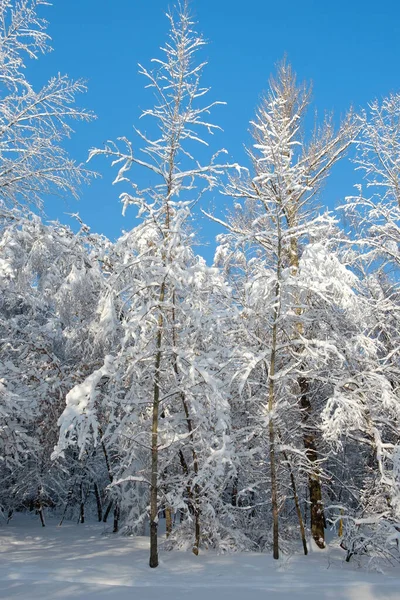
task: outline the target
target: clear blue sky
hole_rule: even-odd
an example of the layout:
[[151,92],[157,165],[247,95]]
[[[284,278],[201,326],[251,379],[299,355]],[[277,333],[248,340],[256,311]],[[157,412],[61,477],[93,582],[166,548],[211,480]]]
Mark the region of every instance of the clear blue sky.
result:
[[[302,0],[271,1],[267,0],[192,0],[192,7],[200,30],[210,43],[203,52],[209,63],[202,82],[212,87],[211,97],[229,103],[215,110],[214,121],[223,127],[224,133],[213,137],[215,147],[225,146],[235,160],[244,161],[242,146],[248,141],[248,123],[277,61],[286,53],[300,79],[312,80],[315,107],[320,111],[328,110],[343,115],[351,104],[358,109],[373,99],[400,90],[400,3],[395,0],[376,2],[369,0]],[[151,94],[143,88],[144,80],[137,73],[137,62],[148,65],[151,58],[160,55],[159,48],[165,40],[168,26],[165,14],[169,0],[54,0],[53,7],[41,7],[41,14],[47,18],[54,51],[28,67],[34,82],[41,83],[57,72],[87,79],[89,90],[78,102],[97,113],[97,121],[77,126],[75,136],[68,146],[73,157],[85,161],[89,148],[123,135],[133,138],[132,124],[137,124],[140,111],[151,104]],[[122,217],[118,197],[123,189],[111,185],[114,173],[105,160],[99,158],[91,164],[103,177],[82,190],[79,203],[72,199],[66,204],[59,200],[48,203],[48,215],[66,221],[65,212],[77,212],[96,231],[103,232],[112,239],[135,224],[133,210]],[[326,189],[325,201],[330,206],[352,192],[351,179],[345,170],[339,170]],[[202,239],[211,241],[211,247],[201,253],[211,257],[215,227],[202,221]],[[205,203],[221,204],[225,200],[209,198]]]

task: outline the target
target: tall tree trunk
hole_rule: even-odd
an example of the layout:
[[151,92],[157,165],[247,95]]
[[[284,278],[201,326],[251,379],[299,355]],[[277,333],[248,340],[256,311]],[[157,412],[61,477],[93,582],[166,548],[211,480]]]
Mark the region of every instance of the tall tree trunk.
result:
[[101,522],[103,517],[102,504],[99,490],[98,486],[96,482],[94,482],[94,490],[96,501],[97,511],[98,517],[98,521]]
[[118,500],[115,505],[114,512],[113,531],[113,533],[118,533],[119,529],[120,508],[120,506]]
[[[102,438],[101,444],[106,464],[108,476],[111,484],[113,481],[113,475],[108,454],[107,449],[103,440]],[[103,436],[102,429],[99,425],[99,433],[101,437]]]
[[275,290],[275,304],[273,312],[273,322],[270,360],[268,376],[269,380],[268,388],[269,438],[270,467],[271,485],[271,496],[273,524],[273,559],[279,559],[279,515],[278,500],[277,479],[276,456],[275,429],[273,415],[273,411],[275,407],[275,383],[274,379],[276,367],[277,337],[277,327],[281,302],[280,297],[281,291],[280,287],[281,271],[281,241],[279,225],[278,223],[278,231],[277,266]]
[[[110,512],[112,507],[115,501],[114,514],[113,533],[117,533],[119,529],[120,506],[117,498],[111,498],[108,505],[103,518],[103,522],[106,523]],[[103,438],[101,444],[105,460],[110,483],[113,483],[114,478],[108,453]],[[99,425],[99,433],[102,438],[103,436],[102,429]],[[99,504],[98,509],[99,511]],[[101,501],[100,504],[101,507]]]
[[61,519],[59,523],[59,526],[62,526],[63,522],[65,519],[68,508],[72,499],[73,491],[75,487],[76,483],[76,480],[73,485],[69,490],[68,492],[67,499],[64,509]]
[[[191,494],[190,496],[192,501],[195,529],[195,537],[192,552],[197,556],[199,552],[200,540],[201,536],[200,519],[201,514],[199,501],[200,493],[200,488],[196,482],[191,488]],[[193,425],[190,417],[187,403],[184,394],[181,394],[181,398],[185,414],[188,430],[190,437],[192,450],[193,464],[194,477],[197,477],[199,468],[197,455],[194,444],[193,431]]]
[[304,554],[307,555],[308,553],[306,538],[305,528],[300,506],[295,479],[292,467],[287,455],[287,454],[284,450],[282,453],[289,470],[290,477],[293,494],[295,505],[296,513],[298,518],[301,538],[303,547]]
[[43,506],[40,504],[38,508],[38,512],[40,519],[42,527],[45,527],[45,521],[44,517]]
[[[198,556],[201,537],[201,532],[200,523],[201,519],[200,498],[200,489],[198,484],[193,485],[189,485],[190,489],[188,496],[192,503],[195,527],[194,543],[191,551],[197,556]],[[197,478],[199,470],[197,452],[196,454],[194,437],[193,424],[190,416],[189,409],[185,395],[182,391],[181,395],[181,399],[184,411],[191,445],[193,464],[194,477]],[[173,308],[172,312],[173,332],[173,341],[175,348],[177,345],[175,323],[175,308],[176,300],[174,291],[173,296]],[[176,355],[174,358],[174,371],[178,379],[179,377],[179,372]],[[184,470],[188,476],[189,472],[188,468],[182,452],[181,453],[181,464],[185,465]]]
[[167,506],[165,509],[166,529],[166,536],[167,538],[171,535],[172,531],[172,511],[170,506]]
[[235,477],[232,488],[231,497],[231,505],[235,507],[238,506],[238,477]]
[[[160,386],[160,371],[162,352],[162,340],[163,318],[162,309],[160,305],[160,312],[158,320],[158,330],[156,344],[155,370],[154,379],[152,417],[151,457],[151,477],[150,500],[150,553],[149,566],[154,569],[159,565],[158,554],[158,434],[159,412]],[[164,300],[165,294],[165,280],[161,285],[160,296],[159,300],[161,305]]]
[[341,517],[339,521],[338,535],[340,539],[341,538],[343,537],[343,520],[342,516],[344,513],[343,509],[340,509],[340,513]]
[[37,511],[39,515],[42,527],[45,527],[45,522],[43,508],[43,501],[42,503],[43,495],[43,490],[41,486],[39,486],[38,489],[37,502],[36,500]]
[[[311,532],[314,540],[318,547],[325,548],[325,520],[322,499],[322,493],[319,468],[318,467],[318,457],[317,446],[315,436],[308,423],[312,410],[309,394],[309,381],[304,377],[299,377],[298,382],[300,393],[300,406],[302,410],[302,416],[304,432],[303,437],[303,441],[307,457],[310,463],[311,467],[308,479],[308,483],[310,502],[310,510]],[[297,236],[292,236],[290,241],[289,260],[294,273],[297,273],[299,268],[299,250]],[[291,227],[296,227],[296,206],[293,213],[287,216],[288,225]],[[299,321],[297,324],[297,330],[300,336],[304,336],[304,328],[303,323]],[[298,317],[302,315],[303,309],[298,307],[294,309]]]
[[85,500],[83,490],[83,483],[81,480],[80,487],[80,510],[79,523],[83,524],[85,521],[85,514],[84,510]]
[[107,507],[102,520],[103,520],[103,523],[106,523],[110,512],[113,505],[113,499],[111,499]]
[[278,518],[279,514],[278,507],[277,479],[276,474],[275,436],[274,421],[273,423],[272,412],[275,404],[274,391],[274,382],[273,377],[275,373],[276,345],[276,320],[273,327],[273,333],[270,366],[269,389],[268,412],[269,410],[269,439],[270,461],[271,491],[272,510],[273,522],[273,559],[279,559],[279,523]]
[[311,404],[309,398],[309,388],[308,381],[302,377],[299,380],[301,395],[300,399],[303,417],[304,434],[303,439],[307,457],[311,465],[311,470],[309,474],[308,481],[310,504],[310,510],[311,532],[313,538],[318,547],[325,548],[325,521],[322,498],[322,494],[319,470],[318,465],[318,456],[315,437],[308,427],[308,420],[311,414]]

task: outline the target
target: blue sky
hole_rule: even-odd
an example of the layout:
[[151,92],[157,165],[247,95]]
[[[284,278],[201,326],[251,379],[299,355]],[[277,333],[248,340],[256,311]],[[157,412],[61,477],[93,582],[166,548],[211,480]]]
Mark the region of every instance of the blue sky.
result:
[[[214,119],[225,131],[213,137],[212,149],[224,146],[235,160],[244,161],[243,144],[248,142],[248,123],[277,61],[286,53],[300,79],[312,80],[314,107],[321,111],[334,111],[336,115],[344,114],[351,104],[357,109],[374,99],[400,90],[399,64],[400,52],[400,3],[394,0],[375,2],[368,0],[304,1],[234,0],[192,0],[192,8],[200,30],[209,42],[202,55],[210,62],[204,73],[203,83],[212,87],[210,98],[227,101],[227,106],[215,109]],[[89,148],[123,135],[134,139],[132,125],[137,124],[140,111],[151,104],[151,93],[144,90],[144,79],[137,74],[137,62],[148,65],[151,58],[161,55],[159,49],[166,37],[168,25],[165,15],[169,2],[164,0],[54,0],[53,6],[41,8],[41,14],[47,18],[54,51],[27,66],[33,81],[39,85],[58,72],[87,79],[89,91],[78,103],[95,112],[98,120],[77,126],[75,136],[67,145],[76,160],[85,160]],[[66,202],[56,199],[46,204],[49,217],[66,221],[65,212],[78,212],[93,230],[104,233],[113,239],[124,229],[130,229],[135,223],[134,212],[128,210],[126,217],[122,217],[118,197],[123,189],[110,185],[115,174],[105,160],[98,158],[91,166],[103,176],[82,190],[79,202],[71,199]],[[353,181],[348,168],[339,167],[327,186],[322,200],[330,207],[352,192]],[[200,224],[202,239],[210,244],[201,252],[210,259],[216,227],[203,219]],[[225,200],[214,195],[203,202],[206,208],[211,202],[222,210]]]

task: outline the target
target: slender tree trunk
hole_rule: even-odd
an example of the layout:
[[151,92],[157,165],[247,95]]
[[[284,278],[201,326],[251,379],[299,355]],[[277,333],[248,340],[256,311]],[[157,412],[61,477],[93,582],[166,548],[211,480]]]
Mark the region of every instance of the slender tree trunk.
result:
[[196,504],[195,511],[195,539],[192,551],[197,557],[199,553],[200,539],[201,535],[200,524],[200,510],[198,504]]
[[[107,470],[108,475],[111,483],[113,482],[113,476],[107,450],[104,442],[103,439],[101,443],[103,454],[104,454]],[[99,426],[99,433],[101,437],[103,435],[102,430]]]
[[170,508],[169,506],[165,508],[166,530],[166,536],[167,538],[171,535],[172,531],[172,523],[173,525],[172,517],[172,513],[171,506]]
[[309,505],[307,493],[308,489],[308,486],[305,492],[304,507],[304,521],[305,527],[307,527],[308,513],[308,509]]
[[80,514],[79,521],[82,525],[85,521],[85,515],[84,508],[85,500],[83,490],[83,483],[81,480],[80,487]]
[[295,479],[292,467],[287,455],[287,454],[284,450],[282,453],[286,463],[287,463],[289,469],[291,484],[295,505],[297,517],[299,522],[300,532],[303,548],[304,554],[307,555],[308,553],[306,538],[305,528],[300,506]]
[[[156,345],[155,373],[154,378],[152,422],[151,455],[151,477],[150,500],[150,553],[149,566],[154,569],[159,565],[158,556],[158,433],[159,411],[160,387],[160,371],[162,352],[162,341],[163,315],[160,308],[160,312],[158,320],[158,329]],[[164,300],[165,294],[165,281],[162,282],[160,293],[160,306]]]
[[40,519],[42,527],[45,527],[45,521],[44,517],[43,506],[40,504],[38,508],[38,512]]
[[[322,499],[322,493],[319,468],[318,467],[318,457],[317,446],[315,436],[310,429],[308,422],[312,412],[312,408],[309,396],[309,381],[304,377],[299,377],[298,382],[300,393],[300,404],[302,411],[302,415],[304,432],[303,439],[307,457],[311,465],[311,469],[308,479],[308,483],[310,502],[310,510],[311,532],[314,540],[318,547],[325,548],[325,531],[324,526],[325,522]],[[290,264],[296,274],[298,272],[299,264],[299,254],[298,241],[296,236],[292,236],[290,243]],[[288,225],[291,227],[296,225],[296,211],[292,215],[288,216]],[[300,336],[304,336],[304,328],[302,323],[298,321],[297,330]],[[294,310],[298,316],[301,316],[303,309],[299,307]]]
[[[195,537],[192,552],[197,556],[199,552],[200,540],[201,536],[200,519],[201,514],[199,501],[200,493],[200,489],[197,483],[193,486],[191,486],[192,493],[191,494],[193,509],[195,529]],[[198,467],[198,460],[194,445],[193,432],[193,425],[189,413],[189,411],[184,394],[182,394],[181,397],[186,419],[188,430],[189,431],[192,449],[193,465],[194,477],[197,477],[199,468]]]
[[[343,536],[343,520],[341,517],[339,521],[338,535],[341,539]],[[340,509],[340,514],[343,515],[344,513],[343,509]]]
[[113,505],[113,499],[111,499],[107,507],[103,517],[103,523],[106,523],[110,512]]
[[275,291],[275,304],[273,312],[273,320],[270,361],[268,374],[269,382],[268,388],[269,438],[270,467],[271,485],[271,496],[273,524],[273,559],[279,559],[279,515],[278,500],[277,479],[276,456],[275,429],[274,425],[273,412],[275,405],[275,382],[274,380],[276,365],[277,331],[277,324],[280,313],[280,296],[281,292],[280,288],[281,268],[281,245],[280,232],[278,228],[277,269]]
[[68,492],[67,499],[64,509],[61,519],[59,523],[59,526],[62,526],[64,519],[65,521],[66,514],[72,498],[74,487],[75,489],[76,482],[76,480],[73,485],[69,490]]
[[309,398],[309,389],[308,382],[305,378],[301,377],[299,383],[301,394],[301,405],[303,417],[304,434],[303,439],[307,457],[311,464],[311,470],[309,474],[308,481],[310,504],[310,510],[311,532],[313,538],[318,547],[325,548],[325,524],[320,477],[318,465],[318,455],[316,447],[316,442],[314,434],[308,428],[308,420],[311,414],[311,404]]
[[272,416],[272,411],[274,407],[274,382],[272,378],[275,371],[276,345],[276,323],[274,326],[272,346],[270,367],[269,390],[269,399],[268,403],[269,417],[269,439],[270,461],[271,489],[272,512],[273,520],[273,559],[279,559],[279,527],[278,514],[279,516],[278,505],[277,483],[276,470],[275,441],[275,435],[274,424]]
[[[119,529],[119,525],[120,509],[118,500],[116,500],[112,498],[109,502],[103,518],[103,522],[106,523],[110,512],[115,500],[114,515],[113,533],[117,533]],[[110,483],[113,483],[114,478],[108,454],[107,449],[103,440],[102,440],[101,444],[105,460]],[[99,427],[99,433],[102,438],[103,435],[101,427]],[[99,511],[99,504],[98,509]],[[100,505],[101,508],[101,502]]]
[[232,506],[236,507],[238,504],[238,479],[239,478],[235,477],[232,488],[231,497],[231,502]]
[[37,502],[36,500],[37,511],[38,515],[39,515],[42,526],[43,527],[45,527],[45,521],[44,516],[42,499],[43,497],[43,491],[41,486],[39,486],[38,489]]
[[103,517],[102,504],[99,490],[98,486],[96,482],[94,482],[94,491],[96,500],[98,519],[98,521],[101,522]]
[[118,533],[119,529],[119,528],[120,508],[119,503],[117,500],[114,510],[114,514],[113,529],[113,533]]
[[[200,523],[201,519],[200,498],[200,489],[197,483],[193,486],[189,486],[190,490],[189,497],[192,501],[195,527],[195,533],[192,551],[196,556],[198,556],[201,537],[201,530]],[[197,477],[199,471],[197,454],[195,448],[193,429],[193,425],[190,416],[188,404],[187,405],[185,394],[181,392],[181,398],[186,420],[192,452],[194,477]],[[173,339],[175,348],[177,344],[175,325],[175,291],[173,294],[173,309],[172,313],[173,331]],[[176,376],[179,377],[179,371],[177,362],[177,358],[175,355],[174,364],[174,368]],[[182,452],[181,453],[181,465],[182,463],[182,458],[186,466],[185,468],[187,475],[189,472],[187,465]]]
[[[189,502],[188,507],[191,514],[195,514],[193,508],[194,506],[192,490],[190,483],[188,483],[186,487],[187,495]],[[189,479],[189,469],[185,458],[183,453],[181,449],[179,451],[180,462],[182,467],[182,469],[187,478]],[[182,514],[182,511],[180,511],[180,514]]]

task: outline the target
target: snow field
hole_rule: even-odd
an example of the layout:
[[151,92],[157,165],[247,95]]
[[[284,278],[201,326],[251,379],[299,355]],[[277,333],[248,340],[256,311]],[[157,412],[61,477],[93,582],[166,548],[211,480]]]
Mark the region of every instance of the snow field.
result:
[[144,537],[125,537],[108,534],[104,526],[99,524],[79,525],[67,523],[60,527],[51,519],[43,530],[35,519],[18,517],[15,522],[0,527],[0,599],[5,600],[11,599],[42,600],[93,600],[99,598],[122,600],[321,600],[400,600],[400,568],[386,567],[384,573],[368,572],[355,563],[344,563],[344,555],[337,547],[323,551],[313,550],[308,557],[297,555],[274,561],[269,555],[252,553],[216,555],[212,552],[203,552],[197,557],[188,552],[160,552],[160,568],[152,570],[148,567],[148,540]]

